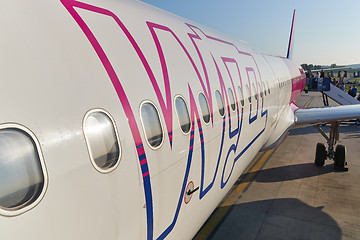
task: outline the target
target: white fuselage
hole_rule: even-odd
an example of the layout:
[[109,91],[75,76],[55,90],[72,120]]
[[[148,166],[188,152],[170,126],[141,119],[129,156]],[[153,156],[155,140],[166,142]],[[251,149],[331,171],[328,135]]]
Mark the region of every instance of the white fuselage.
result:
[[[13,0],[0,7],[1,43],[1,110],[0,123],[17,123],[31,130],[39,142],[46,169],[47,186],[40,202],[30,210],[15,216],[0,215],[1,238],[16,239],[188,239],[193,237],[260,149],[274,146],[293,123],[292,102],[303,86],[304,76],[301,67],[287,59],[255,52],[248,45],[176,16],[136,1],[104,1],[40,0],[35,3]],[[113,118],[121,147],[120,163],[112,172],[105,173],[98,172],[91,163],[83,131],[84,116],[92,109],[103,109]],[[154,148],[149,145],[145,132],[141,109],[145,102],[154,105],[159,115],[163,137],[160,145]],[[181,130],[175,100],[179,95],[185,101],[190,116],[191,128],[186,134]],[[200,93],[207,98],[210,114],[210,123],[205,122],[199,100]],[[217,89],[221,94],[225,107],[224,117],[220,115],[215,93]],[[197,190],[186,199],[190,181]],[[235,98],[235,111],[231,107],[230,88]]]

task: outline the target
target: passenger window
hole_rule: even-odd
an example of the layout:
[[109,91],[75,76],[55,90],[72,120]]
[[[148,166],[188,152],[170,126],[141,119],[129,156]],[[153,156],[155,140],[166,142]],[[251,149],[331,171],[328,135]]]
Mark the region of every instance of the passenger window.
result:
[[149,145],[154,148],[157,148],[162,144],[163,140],[163,133],[161,124],[157,109],[155,107],[152,103],[146,102],[141,106],[141,118],[143,125],[146,137]]
[[245,85],[245,88],[247,92],[248,98],[249,103],[251,103],[251,99],[250,90],[248,86],[249,85]]
[[266,97],[267,93],[266,86],[264,82],[262,82],[263,92],[263,93]]
[[258,96],[254,83],[252,83],[252,88],[254,91],[254,95],[256,100],[258,100]]
[[240,86],[238,86],[239,97],[241,105],[244,106],[244,99],[242,90]]
[[28,130],[23,130],[13,126],[10,123],[11,127],[2,129],[0,131],[0,174],[1,178],[0,185],[0,210],[6,215],[15,215],[19,214],[19,211],[29,209],[28,206],[35,202],[40,200],[40,196],[44,193],[44,189],[46,189],[46,180],[45,169],[39,148],[35,138]]
[[262,88],[261,87],[260,82],[258,82],[258,90],[260,94],[261,99],[263,96]]
[[215,94],[219,110],[219,114],[222,116],[224,116],[225,111],[224,110],[224,105],[223,100],[221,94],[217,89],[215,92]]
[[233,93],[231,89],[229,88],[228,87],[228,92],[231,108],[234,112],[235,110],[236,105],[235,107],[235,101]]
[[268,82],[269,81],[266,81],[268,92],[268,94],[272,93],[270,91],[270,86]]
[[84,124],[84,133],[90,157],[92,163],[96,170],[102,173],[108,173],[116,168],[120,161],[120,148],[117,134],[114,122],[107,113],[103,110],[92,110],[86,114]]
[[184,133],[188,133],[190,130],[191,125],[190,120],[190,118],[187,106],[185,101],[182,97],[178,96],[175,100],[175,104],[178,117],[181,129]]
[[206,98],[204,94],[203,93],[199,93],[199,97],[198,95],[201,110],[202,112],[203,118],[205,123],[209,123],[210,121],[210,113],[208,103]]

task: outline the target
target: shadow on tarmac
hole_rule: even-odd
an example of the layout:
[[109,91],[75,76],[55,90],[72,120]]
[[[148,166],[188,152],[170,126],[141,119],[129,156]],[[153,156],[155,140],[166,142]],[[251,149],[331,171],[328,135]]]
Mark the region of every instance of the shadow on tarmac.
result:
[[[326,165],[322,167],[318,167],[313,163],[305,163],[301,164],[291,165],[273,168],[260,170],[254,173],[257,175],[255,179],[256,182],[279,182],[288,181],[307,178],[321,175],[325,174],[338,171],[334,169],[333,164]],[[237,182],[246,182],[247,179],[252,180],[252,179],[247,178],[248,173],[242,176]]]
[[323,207],[313,207],[295,198],[285,198],[281,199],[272,199],[239,204],[228,207],[221,208],[232,208],[225,217],[212,232],[210,239],[226,239],[230,240],[235,239],[314,239],[332,239],[336,240],[341,239],[342,231],[336,221],[329,215],[322,211]]

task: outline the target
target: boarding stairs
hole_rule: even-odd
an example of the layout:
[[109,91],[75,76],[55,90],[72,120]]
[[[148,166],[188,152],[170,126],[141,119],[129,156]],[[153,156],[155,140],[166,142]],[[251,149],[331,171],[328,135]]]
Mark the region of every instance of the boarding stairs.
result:
[[328,78],[319,78],[318,81],[318,91],[322,91],[323,97],[324,105],[328,106],[328,97],[330,98],[341,105],[347,105],[360,104],[360,101],[359,101],[355,98],[351,96],[346,92],[333,85]]

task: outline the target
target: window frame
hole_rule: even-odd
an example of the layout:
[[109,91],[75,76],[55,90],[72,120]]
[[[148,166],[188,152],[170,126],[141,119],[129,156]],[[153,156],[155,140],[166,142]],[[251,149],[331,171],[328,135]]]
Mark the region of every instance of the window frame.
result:
[[241,86],[239,84],[237,87],[239,94],[239,98],[241,106],[244,107],[245,105],[245,101],[243,91]]
[[256,90],[256,85],[253,81],[251,84],[253,89],[254,89],[254,95],[255,101],[258,101],[259,100],[257,91]]
[[[202,119],[205,125],[209,125],[211,121],[211,114],[208,100],[206,96],[203,92],[199,91],[198,94],[197,100],[199,104],[201,113],[202,115]],[[206,101],[208,112],[209,110],[209,122],[207,122],[205,121],[203,112],[201,106],[199,99],[199,95],[202,94],[204,97]]]
[[[215,97],[217,104],[218,112],[221,117],[224,117],[225,115],[226,110],[225,109],[224,100],[223,96],[219,90],[217,89],[215,89],[214,92]],[[223,107],[224,112],[223,115],[220,113],[220,110],[218,102],[216,97],[216,93],[217,91],[220,95]]]
[[263,98],[262,89],[260,82],[260,81],[257,82],[258,92],[258,96],[259,100]]
[[[94,109],[92,109],[88,111],[85,115],[83,119],[83,133],[87,147],[88,153],[90,160],[91,163],[95,169],[99,172],[103,174],[105,174],[109,173],[113,171],[117,168],[121,161],[122,152],[122,148],[120,140],[118,133],[118,130],[115,122],[113,118],[109,112],[104,109],[98,108]],[[119,156],[115,165],[114,166],[107,169],[104,169],[98,166],[95,162],[91,152],[90,149],[89,141],[85,133],[86,125],[86,119],[93,113],[97,113],[95,112],[99,112],[104,114],[111,120],[114,130],[119,149]]]
[[266,86],[264,81],[262,81],[263,95],[264,97],[267,96],[267,91]]
[[[192,125],[191,117],[187,102],[186,101],[186,100],[182,95],[178,94],[176,95],[175,96],[173,102],[175,111],[177,116],[178,120],[180,126],[179,127],[181,131],[184,135],[186,135],[190,134]],[[182,128],[181,129],[179,114],[176,108],[176,100],[178,97],[183,99],[182,100],[184,101],[187,111],[189,118],[190,128],[188,132],[184,132]]]
[[249,104],[250,103],[251,105],[252,101],[251,91],[248,85],[246,83],[245,87],[247,92]]
[[[145,140],[150,148],[153,150],[157,150],[161,148],[165,141],[165,133],[163,125],[161,116],[160,116],[158,107],[155,104],[155,103],[150,100],[145,100],[141,102],[139,109],[139,114],[142,127],[145,138]],[[145,103],[150,103],[155,109],[157,112],[159,119],[160,125],[162,132],[162,140],[160,144],[158,146],[154,147],[149,143],[144,124],[141,112],[141,110],[144,104],[147,104]]]
[[[228,96],[230,104],[230,108],[232,111],[233,112],[237,111],[236,110],[236,101],[234,93],[232,89],[230,88],[232,87],[228,87],[227,90],[229,96]],[[230,93],[231,91],[232,99],[234,101],[231,101]],[[234,108],[232,107],[234,104]]]
[[266,82],[268,93],[269,96],[271,93],[270,89],[270,85],[268,81],[266,81]]
[[0,130],[7,129],[17,129],[26,133],[31,139],[37,152],[41,169],[43,176],[43,187],[41,191],[38,195],[36,199],[33,201],[30,200],[17,207],[13,210],[6,208],[4,208],[0,207],[0,215],[6,216],[10,217],[17,216],[26,212],[37,206],[44,196],[47,191],[48,185],[48,174],[41,147],[40,143],[38,139],[34,133],[31,130],[24,126],[16,123],[3,123],[5,124],[0,124]]

